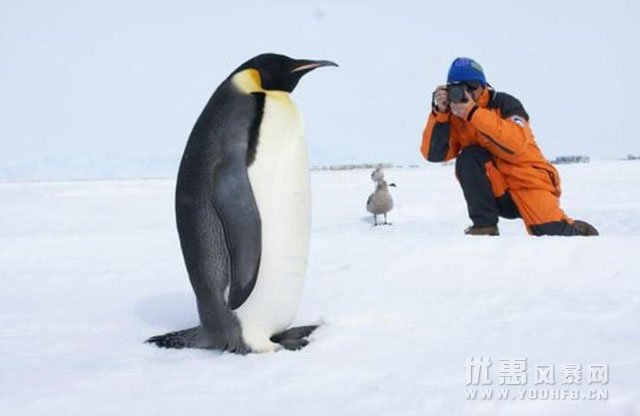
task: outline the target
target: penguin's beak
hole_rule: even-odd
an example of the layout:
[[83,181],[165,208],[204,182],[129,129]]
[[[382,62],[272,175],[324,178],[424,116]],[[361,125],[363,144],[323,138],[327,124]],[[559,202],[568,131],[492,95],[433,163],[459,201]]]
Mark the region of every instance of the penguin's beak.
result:
[[295,73],[301,74],[299,73],[305,74],[311,71],[320,67],[331,66],[338,67],[338,65],[334,62],[326,60],[296,60],[290,73],[294,74]]

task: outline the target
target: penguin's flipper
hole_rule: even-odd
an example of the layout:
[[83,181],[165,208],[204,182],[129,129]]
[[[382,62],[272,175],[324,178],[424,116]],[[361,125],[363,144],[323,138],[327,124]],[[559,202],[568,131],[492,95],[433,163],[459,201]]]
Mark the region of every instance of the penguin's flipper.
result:
[[241,160],[221,164],[216,171],[213,184],[213,206],[221,221],[225,237],[225,241],[229,255],[231,273],[229,285],[228,304],[230,309],[234,310],[240,307],[250,295],[255,285],[260,264],[261,252],[261,219],[248,176],[245,161],[246,156],[243,152]]

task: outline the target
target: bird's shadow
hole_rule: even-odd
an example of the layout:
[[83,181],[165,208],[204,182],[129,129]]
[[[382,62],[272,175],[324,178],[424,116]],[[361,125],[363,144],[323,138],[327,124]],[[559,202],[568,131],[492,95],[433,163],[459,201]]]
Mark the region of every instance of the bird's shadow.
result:
[[135,306],[135,313],[142,321],[151,326],[171,328],[181,328],[198,325],[198,316],[194,298],[192,293],[187,291],[176,291],[152,296],[138,301]]
[[360,217],[360,221],[368,224],[372,226],[374,225],[374,222],[373,215],[368,215],[370,216],[364,216]]
[[[369,216],[364,216],[360,217],[360,221],[366,223],[372,227],[375,227],[374,218],[373,220],[373,215]],[[392,225],[391,221],[387,224],[383,224],[382,222],[384,219],[383,215],[379,215],[378,218],[378,226],[387,225]]]

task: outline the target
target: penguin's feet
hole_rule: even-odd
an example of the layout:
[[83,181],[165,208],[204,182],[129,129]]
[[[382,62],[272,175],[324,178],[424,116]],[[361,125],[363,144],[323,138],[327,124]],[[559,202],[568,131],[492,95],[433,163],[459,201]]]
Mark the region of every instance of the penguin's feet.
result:
[[250,351],[249,349],[241,339],[234,341],[228,341],[226,347],[223,348],[223,350],[242,355],[247,355]]
[[306,338],[317,329],[318,325],[309,325],[307,326],[293,327],[281,332],[276,334],[271,337],[271,341],[279,343],[281,340],[288,339],[297,339]]
[[305,347],[310,342],[306,339],[319,325],[309,325],[307,326],[293,327],[272,336],[270,340],[279,344],[287,350],[299,350]]
[[300,339],[286,339],[282,340],[279,344],[284,348],[287,350],[291,351],[295,351],[299,350],[303,348],[309,344],[309,340],[302,338]]
[[158,347],[163,348],[173,348],[177,349],[188,348],[211,349],[226,351],[243,355],[248,353],[249,350],[240,337],[232,337],[225,335],[213,335],[206,331],[200,326],[183,330],[169,333],[152,337],[144,342],[154,344]]
[[154,336],[146,340],[145,343],[155,344],[157,347],[164,348],[174,348],[178,349],[185,348],[196,348],[200,338],[200,327],[195,327],[189,329],[168,333],[167,334]]

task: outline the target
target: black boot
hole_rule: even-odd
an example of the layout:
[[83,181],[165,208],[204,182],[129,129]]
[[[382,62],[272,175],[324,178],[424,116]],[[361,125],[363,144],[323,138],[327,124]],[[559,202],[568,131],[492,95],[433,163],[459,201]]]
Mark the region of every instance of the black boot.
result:
[[598,230],[593,226],[585,221],[579,220],[574,220],[572,225],[575,231],[576,235],[587,236],[598,236],[599,234]]
[[467,227],[464,231],[465,235],[484,236],[499,236],[499,230],[497,226],[474,226]]

